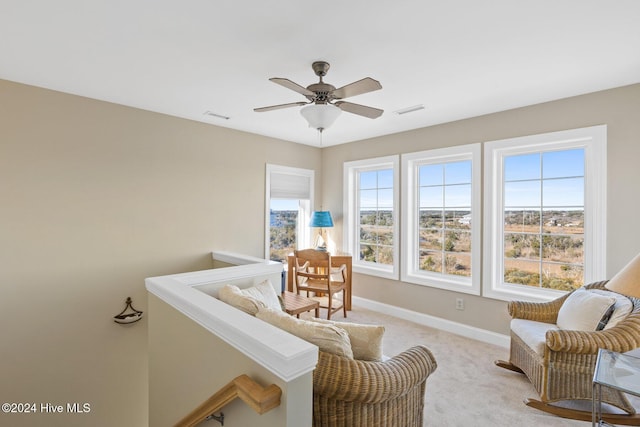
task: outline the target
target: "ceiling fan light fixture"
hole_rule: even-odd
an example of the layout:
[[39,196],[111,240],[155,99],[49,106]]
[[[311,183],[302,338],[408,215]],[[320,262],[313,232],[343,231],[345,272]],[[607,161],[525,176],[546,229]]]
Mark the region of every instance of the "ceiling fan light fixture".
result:
[[309,124],[309,126],[320,131],[321,132],[332,125],[341,113],[341,109],[331,104],[314,104],[303,107],[300,111],[301,115],[306,119]]

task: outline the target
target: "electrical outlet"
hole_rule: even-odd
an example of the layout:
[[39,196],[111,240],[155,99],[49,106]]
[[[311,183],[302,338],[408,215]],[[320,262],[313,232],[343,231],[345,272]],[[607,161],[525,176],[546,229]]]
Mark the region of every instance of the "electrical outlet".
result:
[[464,302],[463,298],[456,298],[456,309],[459,310],[464,310]]

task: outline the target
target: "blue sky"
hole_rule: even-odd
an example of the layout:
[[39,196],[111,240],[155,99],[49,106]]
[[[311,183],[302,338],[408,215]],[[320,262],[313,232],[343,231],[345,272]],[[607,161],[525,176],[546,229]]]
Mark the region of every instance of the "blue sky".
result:
[[580,207],[584,205],[584,149],[575,149],[573,150],[555,151],[506,157],[504,163],[504,203],[506,208],[516,207],[520,208],[533,207],[554,208],[563,208]]
[[470,208],[471,204],[471,181],[472,169],[471,160],[467,161],[444,163],[428,165],[424,165],[419,168],[419,200],[420,208]]
[[389,208],[393,207],[393,169],[384,169],[375,171],[362,172],[359,174],[360,202],[360,209]]
[[270,204],[270,208],[273,210],[279,211],[283,210],[288,211],[290,210],[297,211],[299,206],[299,200],[281,199],[271,199]]
[[360,190],[366,189],[383,188],[389,189],[393,188],[393,169],[386,169],[384,170],[370,171],[366,172],[362,172],[359,174],[360,180]]
[[[505,157],[504,168],[505,189],[504,194],[505,207],[512,208],[542,207],[547,208],[563,208],[582,207],[584,203],[584,150],[580,149],[566,150]],[[421,166],[419,170],[420,196],[420,207],[462,208],[471,206],[471,161],[462,161]],[[393,197],[393,169],[360,172],[360,205],[361,209],[380,208],[391,208]],[[279,200],[271,199],[271,210],[298,210],[298,200]]]
[[471,161],[464,161],[462,162],[454,162],[441,164],[425,165],[421,166],[419,174],[420,174],[419,183],[420,186],[443,185],[462,184],[471,184]]
[[505,181],[529,180],[534,179],[546,179],[570,177],[584,177],[584,149],[573,149],[575,150],[554,151],[506,157],[504,163],[504,177]]

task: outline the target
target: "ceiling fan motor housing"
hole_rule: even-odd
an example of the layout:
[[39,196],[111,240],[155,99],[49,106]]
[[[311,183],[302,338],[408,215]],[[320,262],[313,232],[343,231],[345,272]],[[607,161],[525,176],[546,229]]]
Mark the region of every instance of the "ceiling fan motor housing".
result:
[[308,86],[307,89],[315,93],[315,97],[313,96],[308,96],[308,99],[317,103],[326,103],[332,100],[333,98],[331,95],[335,88],[333,85],[325,83],[316,83]]
[[326,75],[330,67],[330,63],[323,61],[317,61],[312,63],[312,68],[317,76],[322,77]]

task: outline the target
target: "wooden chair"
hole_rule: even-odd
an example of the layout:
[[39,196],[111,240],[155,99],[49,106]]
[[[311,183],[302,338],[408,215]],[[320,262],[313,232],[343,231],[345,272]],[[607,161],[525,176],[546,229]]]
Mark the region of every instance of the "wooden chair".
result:
[[[344,317],[347,317],[346,307],[344,303],[346,282],[346,266],[343,265],[337,268],[331,268],[331,256],[328,252],[320,251],[314,249],[294,250],[295,265],[294,274],[294,283],[296,287],[296,293],[300,295],[300,291],[305,291],[308,298],[310,292],[314,293],[313,298],[319,300],[321,308],[328,308],[327,319],[330,319],[332,314],[338,311],[342,308]],[[338,306],[333,303],[339,301],[334,299],[334,295],[342,291],[342,300]],[[318,298],[320,294],[327,297]]]

